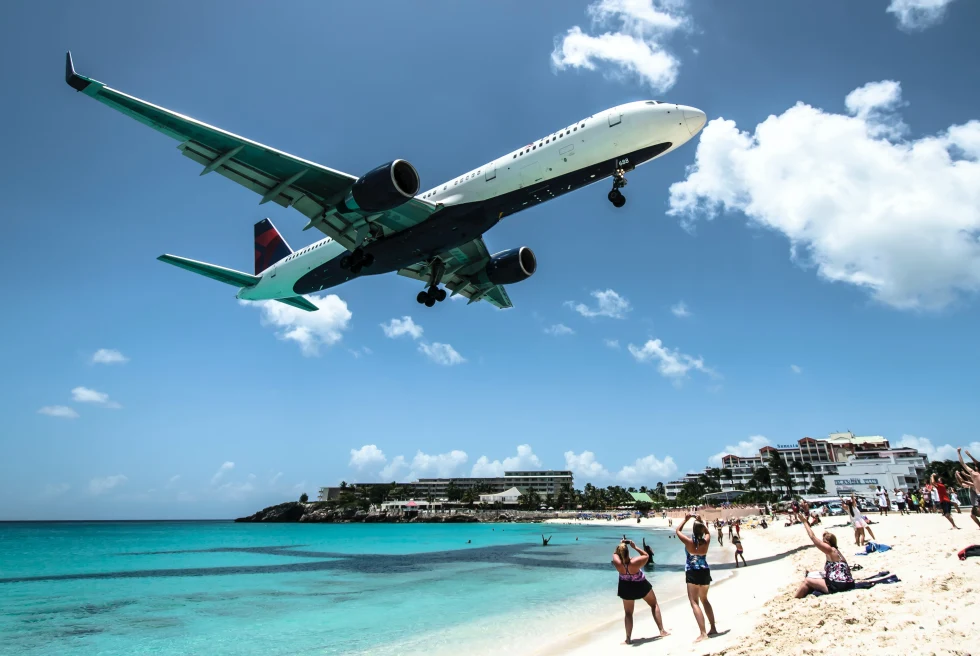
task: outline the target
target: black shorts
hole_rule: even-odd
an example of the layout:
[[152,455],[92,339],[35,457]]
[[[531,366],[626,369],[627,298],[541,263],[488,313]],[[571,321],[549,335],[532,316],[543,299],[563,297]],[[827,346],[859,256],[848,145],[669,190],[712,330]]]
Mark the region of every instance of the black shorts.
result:
[[899,511],[904,511],[906,507],[906,506],[905,502],[898,502],[897,505]]
[[628,581],[620,580],[618,587],[618,596],[623,599],[628,600],[637,600],[642,599],[653,589],[648,580],[636,581]]
[[686,570],[686,582],[689,584],[708,586],[712,580],[710,573],[710,569],[698,569],[696,570]]
[[974,517],[980,517],[980,505],[974,505],[972,508],[971,513]]
[[941,501],[940,504],[942,511],[942,515],[951,515],[952,505],[950,501]]
[[831,594],[839,592],[853,590],[855,586],[855,582],[839,582],[830,580],[826,580],[828,591]]

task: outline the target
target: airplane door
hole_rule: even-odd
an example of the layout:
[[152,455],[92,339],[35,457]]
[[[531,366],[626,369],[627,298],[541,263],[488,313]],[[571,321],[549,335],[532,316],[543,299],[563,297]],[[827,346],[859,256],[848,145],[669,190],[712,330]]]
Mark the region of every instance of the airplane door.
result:
[[521,169],[521,187],[527,187],[539,181],[543,178],[541,164],[538,162],[534,162],[527,165]]
[[489,181],[493,180],[496,176],[496,171],[495,164],[492,163],[487,165],[486,170],[485,177],[485,181],[489,182]]

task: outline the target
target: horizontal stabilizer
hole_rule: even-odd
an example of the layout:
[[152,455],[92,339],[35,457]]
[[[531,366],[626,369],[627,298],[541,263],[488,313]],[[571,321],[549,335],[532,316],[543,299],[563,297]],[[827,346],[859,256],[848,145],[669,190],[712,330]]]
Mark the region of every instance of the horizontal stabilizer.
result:
[[250,287],[255,285],[261,280],[261,276],[256,276],[235,270],[174,255],[164,254],[156,259],[236,287]]
[[318,307],[302,296],[295,296],[297,297],[292,297],[280,299],[275,299],[280,302],[293,307],[310,312],[317,311]]

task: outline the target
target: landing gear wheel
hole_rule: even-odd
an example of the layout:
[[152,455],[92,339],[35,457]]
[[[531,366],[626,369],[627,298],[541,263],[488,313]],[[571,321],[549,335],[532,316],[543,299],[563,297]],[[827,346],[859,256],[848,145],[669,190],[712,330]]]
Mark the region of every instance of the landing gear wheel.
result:
[[435,290],[436,300],[440,302],[444,301],[447,297],[447,293],[445,289],[441,289]]
[[350,269],[352,262],[352,258],[346,255],[340,259],[340,264],[341,268],[346,270]]
[[357,275],[361,272],[362,266],[361,262],[352,266],[349,269],[352,274]]
[[433,297],[427,294],[426,293],[426,298],[424,302],[424,303],[426,307],[433,307],[436,301]]
[[616,207],[619,208],[624,206],[626,202],[625,196],[617,189],[613,189],[613,190],[609,192],[608,197],[609,201]]
[[428,295],[426,291],[422,291],[418,293],[417,298],[417,302],[420,304],[425,304],[428,299]]
[[373,263],[375,259],[374,255],[370,253],[363,255],[362,265],[365,267],[370,267]]

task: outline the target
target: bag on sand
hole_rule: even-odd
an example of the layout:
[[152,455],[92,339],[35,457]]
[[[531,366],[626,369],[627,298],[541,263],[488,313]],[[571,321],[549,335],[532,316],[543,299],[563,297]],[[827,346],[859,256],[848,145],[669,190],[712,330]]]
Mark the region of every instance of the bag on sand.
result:
[[962,550],[957,554],[960,560],[964,560],[968,557],[980,557],[980,545],[972,545]]

